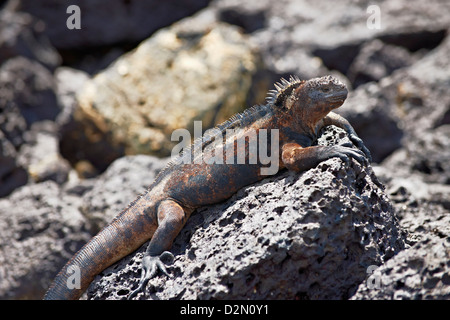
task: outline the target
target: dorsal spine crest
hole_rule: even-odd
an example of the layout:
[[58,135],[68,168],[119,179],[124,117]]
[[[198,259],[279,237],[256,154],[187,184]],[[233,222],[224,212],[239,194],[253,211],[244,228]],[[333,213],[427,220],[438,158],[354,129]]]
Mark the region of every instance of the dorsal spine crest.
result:
[[286,100],[291,94],[293,90],[297,88],[305,82],[305,80],[301,80],[296,76],[290,76],[289,81],[283,78],[278,82],[274,84],[275,88],[274,90],[270,90],[268,95],[266,99],[267,103],[273,104],[275,106],[279,107],[283,107]]

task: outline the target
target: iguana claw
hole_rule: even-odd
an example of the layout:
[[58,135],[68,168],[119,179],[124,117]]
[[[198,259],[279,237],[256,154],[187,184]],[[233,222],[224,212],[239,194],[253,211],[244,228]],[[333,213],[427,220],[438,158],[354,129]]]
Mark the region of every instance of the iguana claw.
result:
[[372,159],[371,154],[369,150],[364,144],[362,140],[358,136],[354,135],[350,135],[350,139],[355,145],[355,146],[363,152],[369,161],[370,162],[372,162]]
[[159,256],[151,256],[147,255],[143,257],[142,264],[142,272],[140,281],[138,287],[133,291],[132,291],[128,297],[128,301],[129,300],[137,295],[147,284],[149,280],[155,276],[159,270],[168,277],[171,275],[168,273],[164,264],[161,260],[168,256],[172,261],[174,258],[173,254],[169,251],[165,251]]
[[334,145],[336,146],[326,147],[325,146],[324,151],[328,158],[335,157],[337,157],[344,161],[344,162],[348,164],[349,163],[349,159],[352,158],[359,162],[361,164],[365,164],[367,163],[367,159],[366,159],[364,154],[361,150],[353,148],[343,146],[339,145]]

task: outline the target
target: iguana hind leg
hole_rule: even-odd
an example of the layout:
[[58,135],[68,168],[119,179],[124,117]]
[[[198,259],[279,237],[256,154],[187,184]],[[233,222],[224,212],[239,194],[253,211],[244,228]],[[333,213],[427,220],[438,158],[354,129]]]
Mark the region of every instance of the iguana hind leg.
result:
[[142,261],[142,275],[137,289],[136,289],[129,295],[128,300],[135,296],[145,287],[149,280],[157,274],[158,270],[169,276],[164,264],[161,260],[168,256],[173,259],[173,255],[168,251],[172,245],[173,241],[184,225],[190,214],[190,210],[185,210],[176,202],[172,200],[165,200],[160,203],[157,211],[158,227],[153,236],[149,244]]

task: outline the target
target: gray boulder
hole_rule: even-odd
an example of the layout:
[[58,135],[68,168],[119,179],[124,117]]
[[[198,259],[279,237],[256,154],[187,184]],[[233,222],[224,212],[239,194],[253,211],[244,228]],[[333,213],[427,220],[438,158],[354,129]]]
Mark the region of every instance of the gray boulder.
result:
[[[7,60],[0,65],[0,137],[2,141],[0,148],[0,196],[8,195],[16,188],[28,182],[29,159],[34,158],[33,153],[43,155],[44,150],[32,147],[37,145],[36,128],[42,122],[55,120],[60,110],[56,99],[54,79],[50,71],[37,61],[30,60],[22,56],[18,56]],[[26,150],[27,156],[23,157],[21,147],[30,141],[30,148]],[[56,132],[54,132],[52,143],[57,144]],[[48,172],[44,175],[48,177],[55,176]],[[41,146],[48,144],[43,139]]]
[[10,58],[21,56],[38,62],[49,68],[54,68],[61,63],[61,58],[58,53],[51,45],[45,34],[45,23],[29,14],[22,12],[15,12],[13,8],[13,0],[12,3],[4,8],[0,8],[0,64]]
[[0,97],[0,128],[8,140],[17,148],[21,146],[24,140],[23,133],[30,129],[31,125],[42,120],[55,120],[60,110],[55,93],[55,84],[53,76],[46,68],[37,62],[19,56],[6,60],[0,67],[0,86],[2,90]]
[[79,197],[68,194],[63,195],[58,185],[52,181],[47,181],[42,183],[25,186],[17,190],[9,196],[0,200],[0,299],[41,299],[56,274],[69,258],[92,236],[88,231],[88,223],[78,209],[80,202]]
[[17,162],[21,167],[26,168],[29,178],[29,182],[40,182],[48,180],[52,180],[60,184],[62,184],[67,181],[71,167],[68,161],[61,156],[59,152],[59,146],[57,125],[51,121],[41,121],[32,125],[29,131],[23,133],[24,143],[21,147],[17,157]]

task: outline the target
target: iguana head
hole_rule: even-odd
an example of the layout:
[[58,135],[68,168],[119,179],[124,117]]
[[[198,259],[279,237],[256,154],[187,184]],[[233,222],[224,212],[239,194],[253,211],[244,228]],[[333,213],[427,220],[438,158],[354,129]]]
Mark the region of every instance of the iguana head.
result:
[[344,102],[347,96],[348,91],[344,83],[334,77],[330,76],[324,76],[326,77],[316,78],[306,81],[302,87],[297,90],[296,95],[300,98],[304,98],[306,103],[311,104],[311,107],[317,106],[321,106],[330,111],[341,106]]
[[326,77],[315,78],[308,80],[301,80],[296,77],[291,77],[290,80],[281,79],[280,83],[275,84],[276,90],[271,91],[271,102],[282,111],[286,112],[298,118],[308,126],[313,126],[321,119],[327,115],[330,111],[341,106],[347,97],[348,91],[344,83],[332,76],[324,76]]

